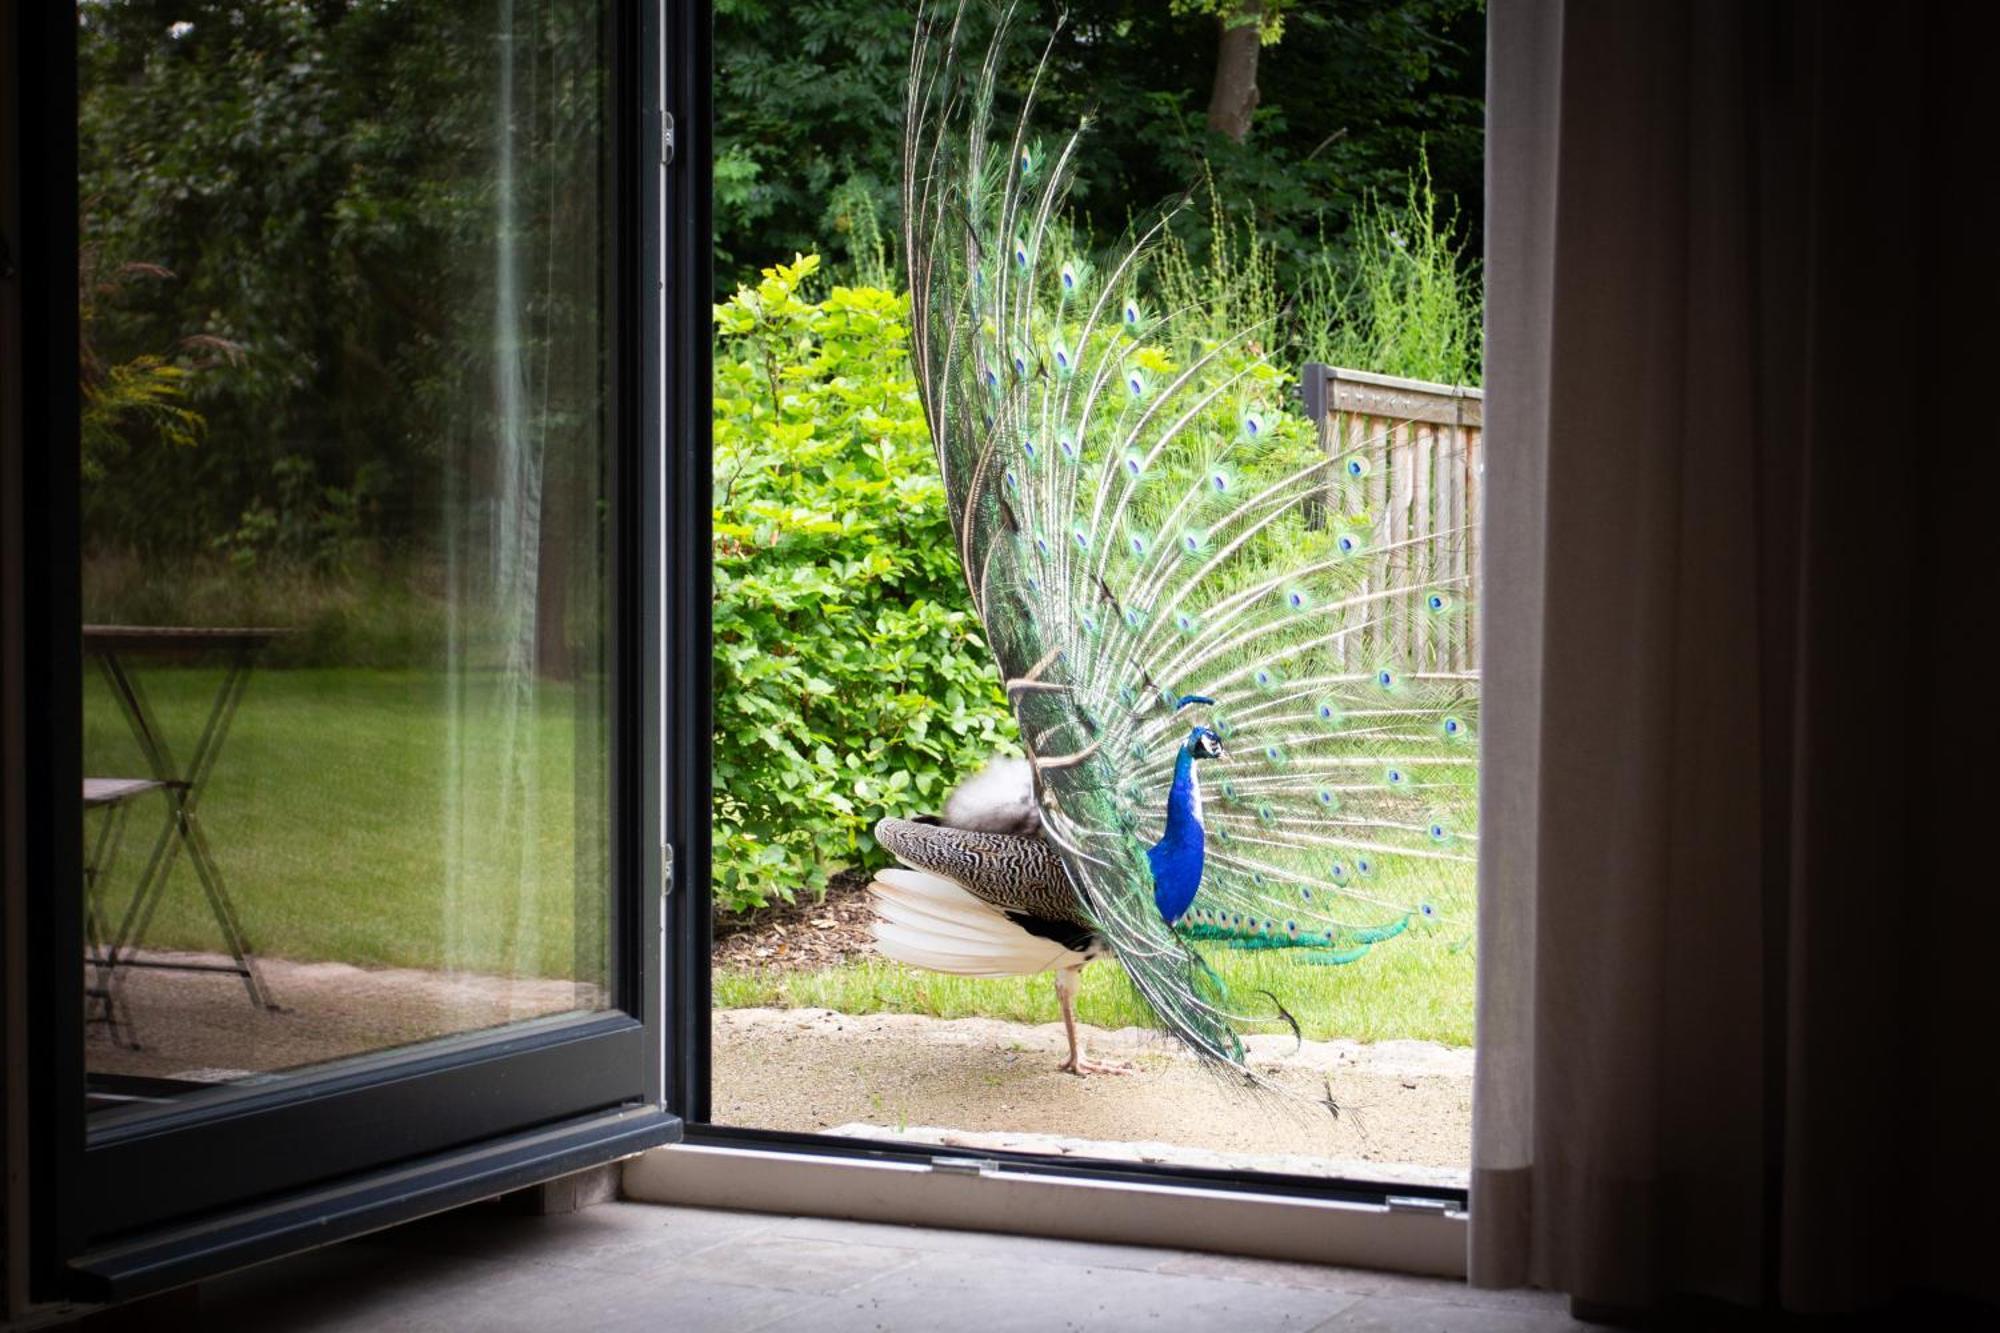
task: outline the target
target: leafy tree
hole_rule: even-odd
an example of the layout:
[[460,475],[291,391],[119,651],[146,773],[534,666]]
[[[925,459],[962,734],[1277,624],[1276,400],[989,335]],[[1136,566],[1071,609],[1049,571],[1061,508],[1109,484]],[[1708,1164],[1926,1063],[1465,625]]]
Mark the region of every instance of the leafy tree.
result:
[[[1461,218],[1472,254],[1480,244],[1484,22],[1481,0],[1353,0],[1309,6],[1266,0],[1256,27],[1255,105],[1242,138],[1210,127],[1218,72],[1218,43],[1250,9],[1236,0],[1075,0],[1054,39],[1042,96],[1045,120],[1053,131],[1090,111],[1095,127],[1083,146],[1074,203],[1087,226],[1101,237],[1116,234],[1134,216],[1212,174],[1229,214],[1279,246],[1280,281],[1295,285],[1328,237],[1339,246],[1354,204],[1370,193],[1394,194],[1425,144],[1445,212]],[[836,267],[848,263],[859,195],[880,218],[894,219],[911,13],[858,0],[821,0],[782,8],[766,0],[722,0],[716,11],[717,258],[722,283],[749,280],[770,254],[820,249]],[[1028,69],[1051,38],[1052,12],[1029,11],[1015,29],[1014,67]],[[1205,209],[1185,217],[1191,240],[1206,243]]]

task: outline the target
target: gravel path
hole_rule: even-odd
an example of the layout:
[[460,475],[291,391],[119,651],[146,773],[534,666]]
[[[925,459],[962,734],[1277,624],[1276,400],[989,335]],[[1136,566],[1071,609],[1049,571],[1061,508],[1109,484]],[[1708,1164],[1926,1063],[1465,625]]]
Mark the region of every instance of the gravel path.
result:
[[[847,1015],[821,1009],[738,1009],[714,1014],[713,1117],[720,1123],[802,1131],[886,1135],[971,1148],[997,1148],[1462,1184],[1469,1155],[1472,1051],[1416,1041],[1297,1043],[1283,1036],[1251,1037],[1251,1064],[1297,1098],[1264,1097],[1216,1077],[1148,1031],[1085,1029],[1092,1057],[1135,1062],[1134,1074],[1079,1079],[1055,1070],[1064,1048],[1060,1024],[1032,1026],[987,1019],[942,1020],[908,1015]],[[1338,1116],[1319,1105],[1330,1086]]]

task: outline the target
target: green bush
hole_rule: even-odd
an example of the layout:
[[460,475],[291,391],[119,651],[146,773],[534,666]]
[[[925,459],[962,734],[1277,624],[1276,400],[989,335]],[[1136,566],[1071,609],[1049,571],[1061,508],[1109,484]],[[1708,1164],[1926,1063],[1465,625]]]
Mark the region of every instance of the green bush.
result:
[[823,888],[829,868],[880,860],[869,831],[879,816],[934,811],[955,779],[995,752],[1014,749],[1012,724],[968,601],[953,547],[945,498],[906,355],[906,299],[879,288],[836,286],[819,302],[800,291],[819,265],[815,256],[772,267],[716,310],[714,541],[714,884],[718,907],[739,911]]

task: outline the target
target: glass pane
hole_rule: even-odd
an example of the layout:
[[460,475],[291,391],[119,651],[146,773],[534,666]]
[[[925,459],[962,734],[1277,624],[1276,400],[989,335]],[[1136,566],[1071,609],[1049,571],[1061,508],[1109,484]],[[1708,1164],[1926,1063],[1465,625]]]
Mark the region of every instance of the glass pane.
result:
[[81,295],[84,323],[83,519],[87,1057],[95,1110],[267,1079],[439,1037],[599,1009],[610,1003],[609,664],[606,56],[599,0],[471,0],[306,6],[283,0],[176,5],[111,1],[80,6]]
[[[1215,5],[1073,10],[1063,26],[1023,7],[995,46],[981,6],[935,25],[902,11],[776,33],[718,15],[719,309],[715,365],[716,927],[713,1116],[719,1122],[950,1148],[1462,1187],[1470,1148],[1479,679],[1474,626],[1482,465],[1477,249],[1483,17],[1473,8],[1405,12],[1394,34],[1337,6],[1278,25],[1229,27]],[[844,91],[824,118],[775,115],[770,95],[826,82]],[[982,770],[986,799],[952,800]]]

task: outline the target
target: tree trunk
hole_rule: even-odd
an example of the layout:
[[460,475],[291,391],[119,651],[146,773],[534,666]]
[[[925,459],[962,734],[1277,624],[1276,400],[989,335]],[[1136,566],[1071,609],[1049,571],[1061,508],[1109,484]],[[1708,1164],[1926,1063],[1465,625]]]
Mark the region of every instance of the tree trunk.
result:
[[1239,143],[1246,137],[1259,96],[1256,79],[1262,41],[1261,24],[1264,0],[1246,0],[1235,16],[1235,27],[1226,16],[1217,20],[1221,27],[1214,81],[1207,116],[1208,128]]

